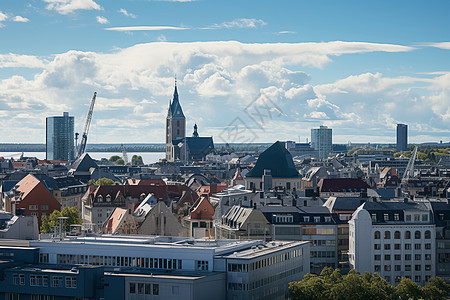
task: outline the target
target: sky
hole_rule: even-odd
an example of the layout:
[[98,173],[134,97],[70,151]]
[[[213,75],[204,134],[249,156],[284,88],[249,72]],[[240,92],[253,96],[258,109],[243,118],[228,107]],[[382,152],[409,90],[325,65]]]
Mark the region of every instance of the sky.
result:
[[180,0],[162,1],[140,0],[19,0],[0,2],[0,143],[45,143],[45,117],[62,115],[66,111],[75,117],[75,132],[82,132],[93,93],[98,92],[87,143],[163,143],[165,139],[165,121],[176,78],[180,100],[187,122],[187,136],[191,135],[196,122],[200,136],[213,136],[215,142],[273,142],[279,140],[309,141],[311,129],[324,125],[333,129],[333,143],[395,143],[396,123],[408,124],[410,143],[450,141],[450,1],[383,1],[325,1],[236,1]]

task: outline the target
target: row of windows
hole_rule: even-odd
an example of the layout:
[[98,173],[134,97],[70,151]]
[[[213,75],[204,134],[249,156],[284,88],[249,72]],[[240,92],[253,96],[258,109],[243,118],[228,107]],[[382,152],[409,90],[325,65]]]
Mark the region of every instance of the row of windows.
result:
[[79,264],[94,265],[115,266],[126,267],[130,266],[135,267],[149,268],[160,269],[182,269],[182,259],[151,258],[133,257],[111,256],[80,255],[62,254],[57,254],[57,264]]
[[129,294],[149,295],[159,295],[159,284],[141,283],[130,282],[129,285]]
[[[404,259],[408,261],[411,260],[412,256],[411,254],[405,254],[404,257]],[[414,256],[414,260],[421,260],[422,258],[421,254],[415,254]],[[381,260],[381,255],[377,254],[375,255],[374,256],[374,260],[378,261]],[[391,260],[391,256],[390,254],[386,254],[385,256],[384,254],[384,260]],[[393,256],[395,260],[401,260],[401,255],[399,254],[397,254]],[[431,260],[431,254],[425,254],[425,260]]]
[[[51,276],[51,287],[63,287],[64,282],[66,288],[77,288],[77,278],[72,276]],[[36,286],[49,287],[49,275],[30,275],[30,286]],[[13,274],[13,285],[25,285],[25,274]]]
[[325,228],[307,227],[303,227],[302,232],[303,235],[334,235],[335,233],[335,228],[333,227],[329,228]]
[[258,280],[249,283],[249,290],[252,290],[266,285],[271,283],[296,274],[303,272],[303,266],[302,266],[277,274]]
[[[324,216],[324,222],[330,223],[332,221],[331,216]],[[320,216],[314,216],[313,219],[314,222],[317,223],[321,222],[321,220]],[[310,220],[312,220],[310,216],[304,216],[303,219],[304,222],[313,222]]]
[[336,245],[336,241],[334,240],[312,240],[311,243],[312,246],[334,246]]
[[335,256],[335,252],[333,251],[311,251],[310,253],[310,257],[313,258],[334,258]]
[[[36,205],[29,205],[29,210],[38,210],[38,207],[40,206]],[[49,208],[49,206],[47,205],[41,205],[41,210],[48,210]]]
[[229,263],[228,266],[228,272],[248,272],[248,266],[247,264],[243,264]]
[[[384,239],[391,239],[391,232],[389,231],[385,231],[384,234]],[[409,231],[405,231],[404,235],[404,239],[411,239],[411,232]],[[401,239],[401,235],[400,231],[395,231],[394,234],[394,239]],[[427,230],[424,235],[425,239],[431,239],[431,231]],[[415,231],[414,235],[415,239],[421,239],[421,232],[419,231]],[[379,239],[381,238],[381,234],[380,231],[375,231],[374,236],[375,239]]]
[[[392,266],[390,265],[384,265],[384,271],[390,271],[392,270]],[[395,265],[394,267],[394,271],[402,271],[402,266],[400,265]],[[415,271],[421,271],[422,269],[422,265],[415,265],[414,268]],[[379,265],[375,265],[374,267],[374,271],[376,272],[381,271],[381,266]],[[407,271],[411,271],[411,265],[405,265],[404,267],[404,271],[409,272]],[[431,271],[432,267],[431,265],[425,265],[425,271]]]
[[[422,248],[422,244],[418,243],[415,243],[414,245],[414,249],[416,250],[420,250]],[[407,243],[405,244],[404,245],[404,249],[407,250],[411,250],[411,245],[413,244]],[[426,243],[425,245],[424,243],[424,247],[426,250],[430,250],[431,248],[431,243]],[[374,244],[374,250],[381,250],[381,244]],[[401,244],[394,244],[394,250],[401,250]],[[390,250],[391,248],[391,244],[384,244],[384,250]]]
[[[418,283],[420,283],[422,279],[423,278],[419,275],[417,275],[414,277],[414,281]],[[394,279],[395,282],[398,283],[401,281],[402,277],[400,276],[395,276]],[[390,282],[391,278],[391,276],[386,276],[384,277],[387,282]],[[429,275],[425,276],[425,280],[428,281],[431,277],[432,276]],[[406,278],[411,279],[411,276],[403,276]]]
[[303,249],[296,249],[298,250],[293,250],[288,252],[260,260],[250,263],[249,268],[250,271],[257,270],[257,269],[265,267],[282,262],[288,260],[298,257],[302,257],[303,255]]

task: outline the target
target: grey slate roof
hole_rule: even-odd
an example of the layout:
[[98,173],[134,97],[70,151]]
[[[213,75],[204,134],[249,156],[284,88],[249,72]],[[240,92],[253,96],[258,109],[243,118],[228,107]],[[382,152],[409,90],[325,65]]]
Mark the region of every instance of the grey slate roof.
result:
[[252,178],[262,178],[265,169],[270,169],[273,178],[295,178],[300,176],[294,165],[292,157],[289,151],[278,141],[277,141],[262,153],[259,157],[256,164],[249,172],[245,177]]

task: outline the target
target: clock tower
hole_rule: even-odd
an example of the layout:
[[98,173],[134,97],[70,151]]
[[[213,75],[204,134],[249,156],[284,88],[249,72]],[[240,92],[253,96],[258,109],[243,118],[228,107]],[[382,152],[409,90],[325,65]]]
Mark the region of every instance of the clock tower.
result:
[[166,157],[167,161],[174,161],[180,158],[180,143],[185,143],[185,130],[186,120],[181,106],[179,102],[179,96],[177,90],[177,83],[175,78],[175,86],[174,91],[173,98],[170,102],[167,116],[166,121]]

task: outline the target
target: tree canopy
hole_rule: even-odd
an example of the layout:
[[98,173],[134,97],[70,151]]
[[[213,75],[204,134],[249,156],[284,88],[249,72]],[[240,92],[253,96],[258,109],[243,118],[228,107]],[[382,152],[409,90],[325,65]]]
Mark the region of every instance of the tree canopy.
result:
[[133,155],[132,158],[132,165],[141,165],[145,164],[143,162],[142,156],[137,155]]
[[66,225],[66,232],[70,231],[70,225],[75,224],[82,224],[82,219],[80,218],[78,209],[75,207],[65,207],[61,211],[55,210],[48,216],[43,216],[41,219],[42,223],[40,229],[41,233],[49,233],[53,232],[53,227],[59,227],[59,217],[66,217],[68,218],[65,223]]
[[111,185],[115,185],[115,183],[112,179],[106,178],[101,178],[96,181],[92,179],[88,181],[87,185],[88,184],[90,186],[98,186]]
[[320,275],[308,274],[304,276],[303,280],[289,283],[289,289],[292,299],[296,300],[307,299],[371,299],[377,299],[381,300],[388,299],[445,299],[448,291],[449,287],[441,278],[437,277],[431,278],[425,287],[421,287],[407,278],[403,278],[396,288],[389,284],[382,278],[377,273],[373,274],[367,272],[361,275],[355,270],[351,270],[347,275],[342,275],[339,269],[334,270],[329,267],[325,267],[322,271]]

